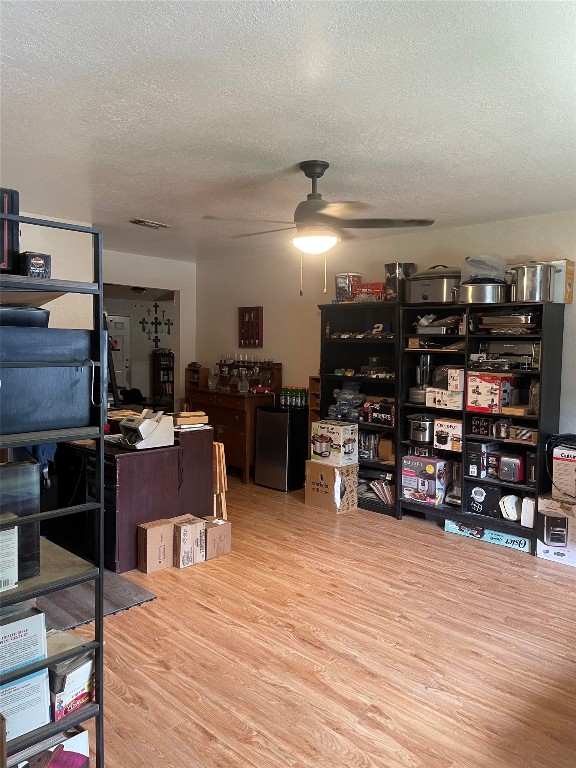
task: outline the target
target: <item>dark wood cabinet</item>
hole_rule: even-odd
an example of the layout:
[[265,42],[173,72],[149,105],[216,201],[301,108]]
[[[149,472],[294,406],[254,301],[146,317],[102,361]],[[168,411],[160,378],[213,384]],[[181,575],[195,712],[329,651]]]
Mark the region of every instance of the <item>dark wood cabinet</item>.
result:
[[[137,568],[137,529],[140,524],[183,514],[192,514],[199,517],[211,516],[213,509],[212,474],[212,446],[215,432],[210,428],[179,433],[179,445],[137,451],[120,448],[107,444],[104,453],[104,532],[105,568],[121,573]],[[76,504],[81,504],[92,498],[95,487],[95,452],[92,440],[62,445],[57,453],[58,492],[61,497]],[[84,556],[90,556],[90,538],[88,534],[93,523],[89,512],[85,525],[86,538],[69,542],[70,530],[55,520],[45,531],[50,539]]]
[[214,441],[224,443],[226,464],[242,469],[242,478],[245,483],[249,482],[251,469],[254,465],[256,412],[258,407],[274,405],[274,396],[270,394],[235,393],[217,392],[197,389],[191,391],[189,404],[192,410],[201,410],[206,413],[214,430]]

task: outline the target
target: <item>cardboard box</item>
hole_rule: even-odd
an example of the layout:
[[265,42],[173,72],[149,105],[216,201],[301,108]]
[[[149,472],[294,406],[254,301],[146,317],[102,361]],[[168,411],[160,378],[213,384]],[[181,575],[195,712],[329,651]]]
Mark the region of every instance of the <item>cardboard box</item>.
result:
[[454,451],[462,451],[462,421],[458,420],[434,419],[434,447],[446,449]]
[[569,501],[576,502],[576,447],[568,446],[557,446],[553,451],[553,474],[552,497]]
[[358,461],[358,425],[347,422],[342,422],[335,420],[322,420],[311,424],[311,460],[338,466],[356,465]]
[[214,517],[206,517],[205,522],[206,548],[205,559],[208,560],[230,553],[232,538],[230,521]]
[[206,525],[205,520],[191,515],[183,515],[172,519],[174,526],[174,544],[173,563],[174,567],[183,568],[202,562],[206,559]]
[[452,483],[453,471],[453,462],[438,458],[428,457],[419,457],[411,455],[403,457],[402,468],[402,497],[408,499],[433,505],[443,504],[447,488]]
[[357,508],[358,464],[351,465],[344,467],[336,467],[332,465],[315,461],[306,461],[305,505],[321,508],[339,514]]
[[173,534],[174,523],[170,520],[163,519],[138,526],[138,569],[146,573],[151,573],[173,565]]
[[501,413],[502,406],[515,406],[518,400],[517,378],[508,374],[483,374],[467,372],[466,406],[467,410],[472,412],[493,413]]
[[576,501],[570,502],[555,498],[550,493],[538,497],[537,536],[537,556],[550,561],[559,562],[572,567],[576,566]]
[[[0,530],[0,592],[14,588],[18,582],[18,527]],[[7,516],[2,515],[3,522]]]
[[[13,739],[50,722],[50,707],[48,673],[46,669],[22,678],[14,682],[0,686],[0,710],[6,719],[7,740]],[[47,657],[45,618],[44,614],[35,608],[29,608],[0,617],[0,672],[6,673]]]
[[75,768],[90,768],[89,755],[89,737],[87,731],[79,726],[68,730],[62,734],[58,734],[32,746],[14,756],[15,762],[9,761],[18,768],[32,768],[36,766],[69,766]]
[[554,274],[553,292],[553,303],[560,303],[571,304],[573,301],[575,266],[573,260],[564,259],[550,262],[554,267],[560,271]]
[[443,408],[453,410],[462,410],[463,406],[463,392],[451,391],[439,388],[427,387],[426,390],[426,406],[428,407]]
[[455,392],[463,392],[465,388],[465,372],[463,368],[457,368],[453,369],[448,369],[448,390]]
[[466,451],[464,471],[465,475],[472,478],[483,478],[487,476],[488,454],[499,451],[500,445],[498,442],[477,442],[469,441],[466,447]]
[[465,490],[463,498],[463,511],[470,513],[501,519],[501,515],[499,503],[503,494],[502,487],[480,482],[465,481]]
[[444,531],[452,533],[517,550],[523,552],[530,553],[530,540],[524,537],[496,531],[473,524],[467,524],[450,520],[445,520]]
[[538,439],[538,429],[522,426],[523,427],[511,425],[510,428],[510,440],[531,445],[537,445]]

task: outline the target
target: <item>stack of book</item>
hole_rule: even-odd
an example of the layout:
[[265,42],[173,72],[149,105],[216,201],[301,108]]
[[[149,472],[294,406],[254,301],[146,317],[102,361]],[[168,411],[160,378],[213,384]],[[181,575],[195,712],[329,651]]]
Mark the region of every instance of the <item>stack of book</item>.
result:
[[203,411],[194,411],[192,412],[183,412],[175,413],[173,417],[174,421],[174,426],[182,428],[206,424],[208,423],[208,417]]

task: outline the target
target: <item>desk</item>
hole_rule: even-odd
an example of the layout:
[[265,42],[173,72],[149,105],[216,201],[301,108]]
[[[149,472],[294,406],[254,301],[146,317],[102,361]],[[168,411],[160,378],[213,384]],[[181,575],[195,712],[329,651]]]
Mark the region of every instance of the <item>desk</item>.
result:
[[201,410],[206,413],[214,429],[215,441],[224,443],[226,464],[241,468],[243,482],[248,484],[250,477],[250,469],[254,465],[256,409],[261,406],[270,406],[274,404],[273,394],[229,393],[198,389],[190,391],[188,395],[190,410]]
[[[105,568],[120,573],[135,569],[137,565],[137,528],[139,524],[182,514],[193,514],[200,517],[213,514],[212,475],[212,446],[214,434],[212,429],[179,433],[180,445],[136,451],[105,444],[104,457],[104,533]],[[83,503],[93,496],[95,477],[95,454],[93,441],[80,441],[60,445],[57,454],[57,477],[59,497],[67,503]],[[92,539],[87,535],[84,542],[66,541],[65,525],[54,520],[47,533],[50,539],[80,555],[92,556],[86,549],[86,543]],[[87,513],[86,525],[92,525],[91,513]]]

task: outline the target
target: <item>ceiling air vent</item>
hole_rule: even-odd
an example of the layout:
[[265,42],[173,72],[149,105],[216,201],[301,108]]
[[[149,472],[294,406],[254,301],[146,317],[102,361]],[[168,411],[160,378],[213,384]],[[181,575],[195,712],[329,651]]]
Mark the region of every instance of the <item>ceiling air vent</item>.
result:
[[157,230],[170,228],[170,225],[167,224],[139,218],[129,220],[128,222],[136,225]]

